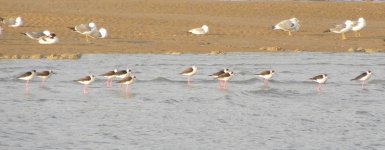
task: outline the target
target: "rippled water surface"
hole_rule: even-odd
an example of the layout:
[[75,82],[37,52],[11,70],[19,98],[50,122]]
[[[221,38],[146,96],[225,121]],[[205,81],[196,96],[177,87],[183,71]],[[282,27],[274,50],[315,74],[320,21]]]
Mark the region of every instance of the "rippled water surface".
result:
[[[326,149],[385,149],[385,100],[384,95],[385,54],[341,53],[230,53],[222,56],[196,55],[182,55],[178,56],[141,54],[131,55],[112,54],[104,55],[86,55],[79,60],[63,60],[59,61],[41,60],[0,60],[0,89],[1,94],[0,103],[0,149],[169,149]],[[99,77],[90,87],[90,93],[85,97],[82,92],[82,85],[72,81],[89,74],[99,75],[115,68],[122,69],[131,68],[138,79],[130,87],[130,95],[126,96],[118,84],[114,83],[112,88],[106,88],[105,79]],[[16,79],[16,76],[32,69],[41,70],[52,69],[57,73],[48,80],[45,87],[40,87],[40,80],[36,78],[31,82],[30,93],[25,95],[24,82]],[[218,82],[207,75],[228,67],[236,73],[235,77],[230,81],[227,90],[220,89]],[[361,90],[360,84],[349,80],[369,69],[375,73],[364,90]],[[262,81],[253,74],[271,68],[277,71],[269,87],[264,87]],[[185,77],[178,74],[183,68],[195,64],[198,68],[198,72],[193,78],[192,86],[187,86]],[[321,73],[328,73],[329,79],[320,93],[316,92],[316,84],[307,79]]]

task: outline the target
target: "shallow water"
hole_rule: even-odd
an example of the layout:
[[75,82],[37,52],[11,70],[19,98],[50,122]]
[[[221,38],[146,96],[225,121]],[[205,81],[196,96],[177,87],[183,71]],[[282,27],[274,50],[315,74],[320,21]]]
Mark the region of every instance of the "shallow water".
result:
[[[0,149],[149,149],[385,149],[385,103],[384,94],[385,54],[343,53],[230,53],[222,56],[196,55],[182,55],[178,56],[141,54],[131,55],[122,54],[96,55],[86,55],[79,60],[52,61],[48,60],[1,60],[0,87],[1,96],[0,105]],[[112,88],[107,88],[104,79],[100,76],[90,87],[90,93],[85,97],[82,92],[82,85],[72,81],[89,74],[98,75],[115,68],[126,69],[127,67],[132,69],[138,79],[130,87],[130,95],[126,96],[115,82]],[[58,73],[48,80],[45,87],[40,87],[40,79],[35,79],[31,82],[30,93],[25,94],[23,81],[16,80],[15,76],[32,69],[41,70],[52,69]],[[207,75],[227,67],[237,73],[230,82],[227,90],[220,89],[217,82]],[[376,74],[369,82],[365,89],[361,90],[360,84],[349,80],[369,69]],[[192,87],[187,86],[185,77],[178,75],[181,70],[193,64],[198,66],[198,72],[193,78]],[[268,88],[263,86],[263,82],[253,74],[271,68],[277,71]],[[322,73],[328,73],[329,79],[320,93],[316,92],[316,84],[307,79]]]

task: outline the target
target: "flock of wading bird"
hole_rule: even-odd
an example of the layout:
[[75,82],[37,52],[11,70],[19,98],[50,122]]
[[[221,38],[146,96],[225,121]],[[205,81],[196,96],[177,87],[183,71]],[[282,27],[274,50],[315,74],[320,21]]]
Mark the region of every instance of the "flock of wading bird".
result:
[[[107,30],[104,28],[99,28],[99,30],[94,22],[91,22],[87,24],[81,24],[71,27],[67,27],[71,30],[80,34],[85,35],[85,38],[88,43],[89,39],[90,38],[106,38],[108,34],[107,35]],[[20,33],[30,38],[31,39],[38,41],[39,44],[47,45],[50,44],[55,44],[59,43],[59,38],[55,33],[48,30],[43,30],[45,31],[31,32],[26,32]],[[24,25],[24,21],[21,17],[11,18],[4,18],[0,17],[0,22],[4,24],[9,27],[21,27]],[[4,29],[0,26],[0,35],[2,34]]]
[[[324,32],[331,32],[341,34],[343,40],[347,39],[345,33],[354,30],[356,38],[360,36],[360,32],[366,25],[365,18],[361,17],[356,21],[346,20],[345,22],[327,30]],[[89,37],[94,38],[107,38],[107,30],[103,28],[98,29],[93,21],[89,23],[77,25],[73,27],[68,28],[72,30],[86,36],[85,37],[86,41],[89,41]],[[126,85],[126,94],[128,94],[128,85],[132,84],[135,78],[130,69],[118,71],[116,69],[101,75],[107,78],[107,86],[112,87],[112,80],[115,78],[121,78],[118,83]],[[48,30],[45,30],[40,32],[26,32],[22,34],[32,39],[36,40],[41,44],[55,44],[59,42],[59,38],[55,33]],[[290,19],[284,20],[272,26],[272,30],[280,30],[287,31],[291,37],[292,32],[298,32],[301,26],[297,18],[292,18]],[[35,76],[42,78],[42,86],[44,86],[44,82],[53,74],[53,70],[38,72],[32,70],[18,77],[17,79],[26,80],[26,91],[29,92],[29,81]],[[234,73],[228,69],[224,69],[211,75],[220,81],[220,88],[227,89],[227,81],[233,77]],[[20,27],[24,25],[24,21],[21,17],[11,18],[0,18],[0,22],[9,27]],[[88,85],[92,83],[96,79],[94,75],[91,75],[75,80],[84,85],[83,91],[84,95],[88,93]],[[325,83],[328,77],[327,74],[322,74],[311,78],[310,79],[318,83],[317,91],[321,91],[322,84]],[[203,35],[209,33],[209,28],[206,24],[201,27],[188,30],[191,34],[198,35]],[[270,80],[275,72],[274,70],[267,70],[255,75],[257,75],[264,79],[265,86],[268,86],[268,80]],[[366,81],[371,77],[372,73],[371,71],[367,71],[351,80],[358,80],[362,82],[362,88],[364,88],[365,81]],[[188,84],[191,85],[191,76],[195,74],[197,70],[197,66],[193,66],[180,73],[182,75],[188,76]],[[4,29],[0,27],[0,36]]]
[[[116,82],[121,84],[121,88],[123,84],[127,86],[125,91],[126,95],[129,95],[129,85],[133,83],[136,78],[131,69],[121,70],[119,71],[116,69],[112,71],[109,71],[100,75],[107,79],[107,87],[112,88],[112,83],[114,78],[119,78],[120,80]],[[36,70],[32,70],[21,75],[17,78],[22,80],[26,80],[26,92],[29,93],[29,81],[36,76],[42,79],[41,86],[44,86],[45,81],[54,73],[52,70],[44,71],[40,72],[36,72]],[[227,89],[227,82],[234,77],[234,72],[227,68],[222,70],[221,70],[210,75],[219,81],[219,87],[223,89]],[[85,96],[88,92],[88,85],[95,81],[96,77],[93,75],[89,75],[74,81],[84,84],[83,93]],[[269,81],[273,76],[275,74],[275,70],[265,70],[261,72],[256,74],[254,74],[263,79],[265,87],[269,86]],[[185,69],[181,72],[179,74],[187,77],[187,83],[190,87],[192,81],[191,77],[196,74],[197,70],[197,66],[192,66]],[[318,83],[317,90],[320,93],[322,84],[326,83],[328,76],[327,74],[321,74],[308,79]],[[356,80],[360,81],[363,89],[366,81],[372,76],[372,72],[369,70],[350,80]]]

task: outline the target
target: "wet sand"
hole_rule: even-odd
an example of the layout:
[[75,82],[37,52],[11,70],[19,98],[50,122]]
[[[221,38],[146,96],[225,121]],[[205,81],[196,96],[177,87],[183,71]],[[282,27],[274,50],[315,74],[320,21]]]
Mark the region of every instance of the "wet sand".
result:
[[[23,16],[26,26],[17,28],[4,27],[4,32],[0,39],[0,53],[2,58],[27,58],[31,56],[42,58],[53,54],[58,55],[64,54],[66,55],[92,53],[171,53],[175,54],[186,53],[235,52],[266,51],[323,51],[340,52],[362,50],[372,52],[385,50],[385,3],[361,2],[236,2],[197,0],[190,1],[172,0],[85,0],[81,1],[73,0],[36,0],[32,1],[18,0],[0,0],[1,6],[0,11],[1,17],[8,17]],[[356,38],[352,32],[347,34],[348,40],[341,40],[340,34],[323,33],[323,31],[337,24],[343,23],[347,19],[355,20],[362,15],[367,21],[367,26],[362,33],[362,37]],[[106,27],[109,31],[109,37],[105,39],[95,39],[90,42],[85,41],[84,36],[71,31],[67,28],[78,24],[91,22],[95,22],[98,27]],[[55,32],[60,39],[60,44],[54,45],[42,45],[20,34],[21,32],[34,31],[41,31],[46,29]],[[291,36],[282,31],[272,31],[271,26],[284,19],[296,17],[301,21],[301,31]],[[190,34],[186,31],[199,26],[206,23],[210,29],[209,35],[195,36]]]

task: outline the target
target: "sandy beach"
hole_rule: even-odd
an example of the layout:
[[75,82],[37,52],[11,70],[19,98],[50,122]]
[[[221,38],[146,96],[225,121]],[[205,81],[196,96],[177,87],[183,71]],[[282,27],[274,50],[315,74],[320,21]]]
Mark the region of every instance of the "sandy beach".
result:
[[[32,1],[18,0],[0,0],[1,5],[0,12],[2,18],[21,16],[25,19],[25,26],[17,28],[12,28],[2,25],[4,32],[0,39],[0,53],[2,58],[43,58],[48,56],[96,53],[171,53],[175,54],[188,53],[235,52],[268,51],[319,51],[342,52],[360,50],[371,52],[381,52],[385,50],[385,3],[363,2],[237,2],[206,0],[193,0],[189,1],[179,0],[86,0],[79,1],[75,0],[36,0]],[[348,40],[341,40],[341,35],[332,33],[322,33],[337,24],[341,24],[347,19],[356,20],[361,16],[367,20],[367,26],[362,32],[362,37],[354,37],[353,32],[348,32]],[[109,37],[105,39],[94,39],[90,42],[86,42],[83,35],[70,31],[67,27],[89,22],[94,21],[97,26],[107,28],[109,32]],[[47,29],[56,33],[60,39],[60,43],[55,45],[41,45],[19,33],[23,32],[40,31]],[[288,36],[287,32],[271,30],[271,26],[282,20],[294,17],[299,18],[302,28],[292,36]],[[187,32],[189,29],[199,27],[206,23],[210,29],[209,34],[201,36],[192,35]]]

